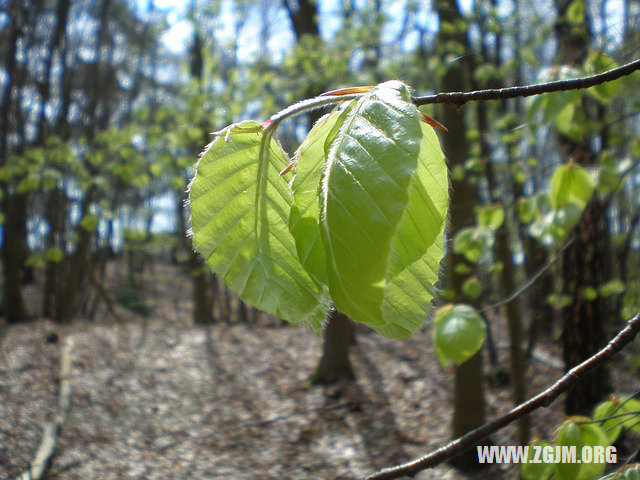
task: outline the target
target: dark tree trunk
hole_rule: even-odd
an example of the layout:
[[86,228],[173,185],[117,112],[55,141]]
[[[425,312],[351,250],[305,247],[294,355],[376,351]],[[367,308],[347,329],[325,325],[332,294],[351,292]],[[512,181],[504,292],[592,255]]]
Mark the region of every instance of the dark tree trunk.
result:
[[[587,299],[585,293],[586,288],[598,288],[605,280],[605,267],[604,262],[608,231],[604,228],[602,203],[595,192],[572,233],[576,240],[565,252],[563,259],[563,293],[572,299],[572,303],[562,310],[564,360],[567,371],[593,355],[604,343],[606,339],[604,325],[606,318],[604,299],[599,295],[592,299]],[[583,23],[579,28],[567,21],[566,12],[571,0],[556,0],[557,20],[555,27],[558,44],[558,54],[560,61],[573,65],[579,65],[585,60],[591,34],[587,11]],[[589,414],[596,403],[605,397],[610,390],[609,374],[605,367],[597,369],[567,394],[565,409],[568,414]],[[595,153],[589,149],[589,142],[577,142],[560,135],[559,140],[560,146],[565,156],[587,166],[595,163]],[[584,110],[589,114],[590,106],[585,99]]]
[[19,322],[27,319],[28,315],[22,294],[22,276],[23,264],[26,254],[26,222],[27,208],[25,195],[12,194],[3,200],[3,207],[6,217],[3,227],[3,241],[2,248],[4,273],[3,296],[3,311],[8,323]]
[[328,314],[328,322],[324,332],[323,352],[318,368],[312,375],[311,379],[313,384],[331,384],[336,383],[342,380],[351,380],[355,378],[349,358],[349,352],[353,336],[354,325],[347,315],[334,309]]
[[[485,402],[482,381],[482,357],[480,352],[455,369],[454,412],[452,422],[452,437],[456,438],[484,423],[485,417],[484,406]],[[442,135],[441,142],[451,170],[458,165],[463,165],[468,156],[469,148],[466,136],[464,114],[452,105],[442,105],[439,120],[449,129],[449,133]],[[451,181],[449,242],[453,241],[451,235],[463,228],[472,225],[474,221],[472,206],[479,204],[477,191],[472,184],[463,179]],[[467,56],[450,63],[441,81],[441,91],[466,91],[469,86],[468,72],[471,66]],[[458,301],[463,300],[462,286],[466,276],[456,273],[455,266],[466,262],[463,256],[456,254],[449,250],[447,258],[447,287],[454,292]],[[436,0],[435,6],[441,22],[453,25],[464,19],[455,0]],[[446,55],[448,46],[455,43],[469,46],[466,30],[456,28],[451,31],[440,31],[439,40],[441,47],[440,55]],[[451,463],[463,469],[479,466],[475,449],[457,457]]]
[[209,272],[209,268],[198,254],[194,250],[191,238],[187,236],[187,219],[184,210],[184,199],[183,195],[178,195],[177,202],[178,228],[178,234],[182,241],[183,247],[189,256],[189,271],[192,278],[193,298],[193,322],[201,324],[211,323],[213,320],[213,290],[210,280],[211,275]]
[[[316,371],[312,376],[315,383],[331,383],[340,379],[348,379],[353,378],[353,372],[349,364],[348,355],[350,345],[355,341],[355,330],[350,319],[340,312],[328,314],[328,322],[325,331],[322,360]],[[318,21],[318,8],[316,2],[309,0],[300,0],[296,2],[298,8],[293,8],[290,0],[282,0],[291,20],[296,38],[299,42],[304,35],[320,37]],[[306,90],[306,97],[312,97],[321,94],[319,86]],[[321,111],[317,110],[309,114],[310,123],[313,124],[322,115]],[[344,339],[342,335],[348,336]]]
[[[5,217],[5,222],[2,226],[2,258],[4,278],[3,283],[2,312],[9,322],[16,322],[24,320],[28,317],[22,294],[22,271],[23,261],[26,254],[26,222],[27,208],[25,195],[18,195],[13,192],[10,183],[2,183],[2,211]],[[7,42],[7,49],[4,63],[7,79],[1,101],[0,122],[0,166],[5,165],[9,154],[8,141],[11,124],[17,124],[17,118],[10,118],[18,115],[19,109],[13,99],[13,95],[18,96],[19,83],[16,77],[16,55],[20,34],[20,30],[23,20],[21,13],[23,6],[19,0],[12,0],[9,11]]]
[[[564,328],[562,337],[564,362],[567,370],[579,364],[593,355],[606,344],[604,304],[601,296],[591,299],[586,298],[585,291],[586,287],[601,285],[603,280],[604,264],[604,236],[607,232],[602,232],[600,227],[602,206],[595,196],[588,204],[580,221],[573,231],[575,241],[565,254],[563,263],[564,293],[572,299],[572,304],[563,310],[563,322]],[[595,405],[611,391],[609,376],[606,366],[600,366],[573,387],[567,394],[565,408],[568,414],[589,415]]]

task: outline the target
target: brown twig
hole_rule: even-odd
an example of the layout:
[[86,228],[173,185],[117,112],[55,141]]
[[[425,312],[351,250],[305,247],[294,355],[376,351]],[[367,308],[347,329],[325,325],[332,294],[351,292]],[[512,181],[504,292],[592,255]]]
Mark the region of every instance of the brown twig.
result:
[[384,469],[366,477],[365,480],[390,480],[407,476],[411,477],[419,472],[436,466],[466,451],[491,434],[501,429],[522,417],[542,407],[547,407],[563,393],[571,388],[579,379],[623,349],[628,344],[632,341],[640,330],[640,312],[633,319],[629,320],[626,327],[622,330],[603,348],[594,355],[569,371],[547,389],[501,416],[479,427],[452,441],[448,444],[424,456],[404,464]]
[[72,364],[71,358],[74,344],[72,337],[66,337],[61,350],[60,367],[60,378],[58,398],[58,403],[53,421],[45,425],[41,442],[36,452],[27,469],[18,476],[15,480],[39,480],[44,474],[55,451],[58,434],[65,419],[71,400],[71,391],[70,376]]
[[615,80],[640,70],[640,58],[619,67],[591,76],[573,79],[559,80],[540,84],[481,90],[469,92],[447,92],[411,98],[414,104],[418,106],[429,104],[448,103],[460,106],[471,101],[499,100],[520,97],[525,97],[554,92],[584,89],[597,85]]
[[124,323],[124,319],[119,315],[115,308],[116,301],[106,287],[100,280],[94,270],[90,260],[87,255],[84,259],[87,273],[90,280],[99,296],[105,303],[107,310],[118,323]]

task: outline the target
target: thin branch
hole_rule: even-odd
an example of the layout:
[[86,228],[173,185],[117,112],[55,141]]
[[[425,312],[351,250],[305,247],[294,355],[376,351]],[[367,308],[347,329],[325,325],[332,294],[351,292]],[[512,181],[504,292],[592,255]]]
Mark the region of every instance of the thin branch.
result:
[[560,80],[540,84],[481,90],[469,92],[458,92],[440,93],[412,98],[414,105],[419,106],[428,104],[449,103],[460,106],[471,101],[479,101],[496,100],[532,96],[552,92],[584,89],[621,78],[640,70],[640,58],[629,63],[596,75],[574,79]]
[[66,337],[61,350],[58,403],[54,418],[51,422],[47,423],[44,428],[41,442],[28,468],[17,477],[16,480],[39,480],[43,476],[52,457],[55,451],[58,434],[65,419],[71,400],[71,391],[70,376],[72,364],[71,358],[74,345],[73,337]]
[[498,308],[511,302],[519,297],[535,284],[563,255],[566,250],[575,241],[575,237],[571,237],[553,257],[530,279],[527,282],[506,298],[483,308],[478,312],[483,313],[492,309]]
[[548,406],[563,393],[568,390],[588,373],[623,349],[628,344],[632,341],[640,330],[640,312],[633,319],[629,320],[626,327],[622,330],[603,348],[591,357],[569,371],[547,389],[501,416],[473,430],[444,446],[424,456],[407,463],[381,470],[365,478],[365,480],[391,480],[406,476],[412,477],[419,472],[436,466],[458,455],[475,446],[478,442],[522,417],[540,408]]
[[[549,261],[544,266],[540,268],[532,278],[528,280],[514,292],[502,300],[482,308],[479,312],[480,314],[492,309],[498,308],[511,302],[519,297],[532,287],[564,254],[568,247],[572,245],[576,237],[571,237]],[[618,181],[610,193],[603,202],[602,207],[599,211],[599,215],[603,214],[621,187],[626,176],[636,168],[640,163],[640,158],[629,167],[619,174]],[[633,221],[638,221],[638,215]],[[630,231],[634,230],[631,227]]]
[[84,259],[86,269],[89,279],[94,286],[98,294],[102,299],[104,301],[108,311],[118,323],[124,323],[124,319],[119,315],[115,308],[115,300],[103,283],[99,279],[94,270],[91,262],[87,255]]

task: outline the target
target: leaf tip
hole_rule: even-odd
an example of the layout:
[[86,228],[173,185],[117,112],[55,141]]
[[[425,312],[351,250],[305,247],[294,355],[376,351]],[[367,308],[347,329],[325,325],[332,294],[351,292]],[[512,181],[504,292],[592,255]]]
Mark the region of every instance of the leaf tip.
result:
[[290,163],[281,171],[280,170],[279,176],[281,177],[285,175],[291,171],[298,163],[298,162],[297,158]]
[[421,120],[425,123],[435,128],[448,133],[449,132],[448,128],[447,128],[439,122],[421,112]]
[[359,86],[357,87],[349,87],[337,89],[322,93],[320,96],[339,96],[357,94],[365,93],[369,91],[375,87],[373,86]]

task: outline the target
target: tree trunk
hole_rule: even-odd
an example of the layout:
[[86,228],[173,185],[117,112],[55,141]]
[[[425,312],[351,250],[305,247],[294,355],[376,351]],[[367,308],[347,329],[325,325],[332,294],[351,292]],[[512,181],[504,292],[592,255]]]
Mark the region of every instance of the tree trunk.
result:
[[[353,378],[353,373],[349,364],[348,355],[349,348],[354,340],[355,331],[351,321],[343,314],[338,312],[333,314],[329,313],[325,332],[323,349],[324,353],[321,362],[316,371],[312,376],[314,383],[332,383],[338,379],[347,378]],[[292,8],[290,0],[282,0],[290,18],[297,41],[305,35],[320,37],[320,32],[318,22],[318,6],[313,0],[298,0],[296,9]],[[311,87],[306,90],[306,97],[312,97],[322,93],[316,85],[315,89]],[[311,126],[321,116],[322,112],[318,110],[309,113]],[[334,356],[338,360],[331,360]],[[346,339],[341,336],[346,335]]]
[[[485,402],[482,380],[482,356],[479,351],[476,355],[455,369],[454,411],[452,425],[452,437],[456,438],[484,423],[485,417],[484,406]],[[441,105],[439,119],[450,131],[442,136],[443,150],[448,159],[451,170],[464,163],[468,156],[469,147],[466,137],[464,114],[451,105]],[[473,224],[472,206],[479,203],[476,189],[464,179],[452,181],[450,201],[450,226],[448,240],[451,241],[451,235],[463,228]],[[442,91],[464,91],[468,89],[469,83],[467,76],[470,65],[466,56],[448,64],[448,69],[441,81]],[[447,261],[447,287],[455,293],[456,300],[462,300],[462,285],[466,277],[455,272],[455,266],[467,260],[449,250]],[[454,0],[437,0],[435,6],[441,23],[453,24],[464,20],[457,4]],[[440,31],[439,38],[442,47],[439,53],[443,56],[447,54],[447,47],[455,43],[469,46],[466,32],[456,28],[449,32]],[[476,450],[470,450],[466,453],[452,460],[452,464],[464,469],[478,467]]]
[[[579,364],[596,353],[606,343],[604,306],[601,295],[591,300],[586,297],[585,289],[590,286],[597,286],[601,284],[604,267],[603,246],[604,234],[599,227],[602,214],[599,200],[595,196],[588,204],[579,223],[572,232],[575,238],[573,245],[565,253],[563,265],[564,293],[572,299],[572,304],[563,309],[563,355],[566,371]],[[567,394],[565,408],[567,414],[589,415],[595,405],[611,391],[608,369],[604,365],[598,367],[585,378],[577,383]]]
[[[485,420],[485,403],[482,379],[482,353],[478,353],[461,365],[455,367],[454,394],[454,412],[452,422],[452,437],[456,438],[483,424]],[[463,165],[468,156],[469,148],[466,136],[464,114],[451,105],[443,105],[440,110],[440,119],[450,132],[442,136],[442,145],[452,170],[458,165]],[[477,205],[479,201],[476,189],[464,179],[460,180],[453,179],[452,184],[452,193],[450,199],[450,220],[449,241],[454,233],[474,223],[471,205]],[[466,91],[470,81],[466,75],[470,68],[469,59],[464,57],[451,63],[441,81],[442,91]],[[466,277],[455,272],[455,266],[466,262],[465,258],[450,251],[447,260],[447,286],[455,295],[457,301],[464,300],[462,293],[462,285]],[[464,20],[457,4],[454,0],[439,0],[434,3],[441,23],[453,24]],[[444,49],[440,54],[445,55],[447,46],[455,43],[469,46],[466,32],[456,28],[449,32],[440,31],[439,39]],[[472,469],[479,466],[475,449],[452,460],[452,464],[463,469]]]
[[[8,322],[16,322],[24,320],[28,317],[22,294],[22,265],[26,251],[26,195],[16,195],[12,190],[10,183],[2,182],[2,211],[5,217],[5,222],[2,227],[2,260],[4,277],[3,284],[2,311]],[[23,3],[18,0],[12,0],[9,10],[7,41],[7,49],[4,61],[7,83],[4,87],[1,101],[0,122],[0,166],[5,166],[9,153],[8,140],[12,124],[18,124],[17,117],[19,110],[12,99],[12,93],[17,91],[20,83],[16,77],[16,55],[23,19],[21,13]],[[10,115],[14,115],[13,121]]]
[[342,380],[351,380],[355,378],[349,359],[349,352],[353,336],[354,325],[347,315],[334,309],[332,309],[328,315],[328,322],[324,331],[323,353],[317,370],[312,374],[311,378],[312,384],[322,384],[324,385],[336,383]]
[[[580,220],[572,232],[575,242],[567,249],[563,258],[563,293],[572,299],[572,303],[562,310],[564,361],[566,372],[591,356],[602,347],[606,339],[604,325],[606,318],[603,298],[599,295],[592,299],[588,299],[585,293],[587,288],[598,288],[604,281],[604,265],[606,237],[610,233],[604,229],[602,203],[595,192]],[[556,0],[557,19],[555,29],[558,42],[558,55],[561,62],[573,65],[579,65],[585,60],[591,34],[587,11],[582,25],[578,27],[568,22],[565,16],[571,0]],[[568,414],[589,414],[596,403],[605,397],[610,390],[609,376],[605,367],[599,367],[585,380],[576,385],[567,395],[565,409]],[[589,142],[576,142],[559,134],[560,146],[565,156],[587,166],[595,163],[595,154],[589,148]],[[589,113],[589,105],[583,105],[584,110]]]
[[184,194],[179,194],[177,198],[178,235],[185,250],[189,256],[189,271],[192,279],[193,297],[193,321],[198,324],[204,324],[213,322],[213,305],[212,286],[209,280],[210,275],[208,267],[202,259],[194,250],[191,238],[187,236],[187,219],[184,210]]
[[3,289],[3,312],[7,321],[11,323],[27,320],[28,316],[22,294],[22,268],[26,253],[26,222],[27,208],[25,195],[13,194],[3,199],[3,207],[6,217],[3,227],[3,241],[2,245],[4,276]]

